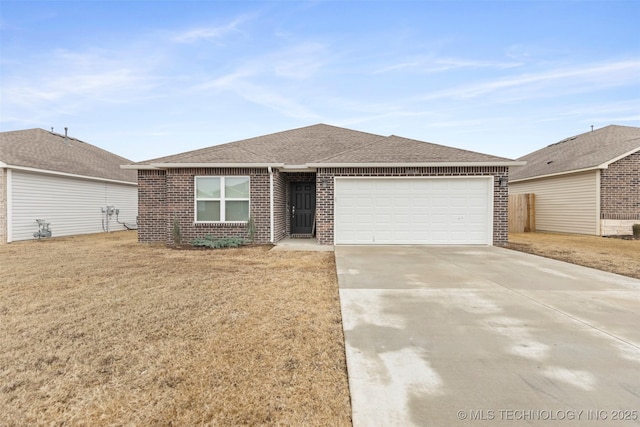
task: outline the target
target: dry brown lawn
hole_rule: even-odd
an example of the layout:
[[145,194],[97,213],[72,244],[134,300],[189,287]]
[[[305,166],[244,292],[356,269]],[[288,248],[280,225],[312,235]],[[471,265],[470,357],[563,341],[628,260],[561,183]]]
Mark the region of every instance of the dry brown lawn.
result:
[[518,233],[509,235],[509,248],[589,267],[640,279],[640,240],[624,240],[616,238],[609,238],[594,236],[553,233],[537,232],[533,233]]
[[269,252],[266,247],[183,251],[136,243],[135,231],[14,243],[0,247],[0,425],[351,425],[351,415],[337,283],[332,252]]

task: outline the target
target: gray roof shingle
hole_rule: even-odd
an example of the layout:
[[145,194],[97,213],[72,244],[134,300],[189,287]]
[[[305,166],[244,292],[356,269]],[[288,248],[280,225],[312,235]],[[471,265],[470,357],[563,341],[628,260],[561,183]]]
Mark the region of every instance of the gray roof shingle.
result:
[[566,173],[579,170],[598,168],[626,154],[640,149],[640,128],[614,125],[609,126],[568,138],[526,155],[518,159],[528,163],[524,166],[511,168],[510,177],[511,181],[548,175]]
[[446,146],[401,137],[394,135],[378,139],[363,147],[358,147],[323,159],[316,163],[341,164],[374,163],[406,164],[415,163],[464,163],[509,162],[509,159]]
[[374,139],[382,138],[382,136],[321,124],[315,125],[242,140],[136,163],[140,165],[145,165],[159,163],[283,163],[289,165],[302,165],[312,160],[319,159],[343,151],[370,143]]
[[37,128],[34,129],[0,132],[0,161],[11,166],[23,167],[112,180],[131,182],[137,182],[137,175],[135,171],[121,169],[120,165],[131,163],[129,160],[77,139]]
[[310,126],[243,140],[136,163],[136,165],[230,163],[274,163],[288,165],[354,164],[363,163],[387,163],[391,164],[422,163],[511,162],[512,160],[425,142],[393,136],[388,137],[322,124]]

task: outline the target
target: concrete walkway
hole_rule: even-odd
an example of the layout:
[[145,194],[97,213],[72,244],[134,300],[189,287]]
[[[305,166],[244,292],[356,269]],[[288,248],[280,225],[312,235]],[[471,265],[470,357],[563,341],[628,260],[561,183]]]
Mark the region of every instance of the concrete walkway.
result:
[[525,425],[561,426],[640,425],[640,281],[570,264],[495,247],[370,247],[338,246],[335,250],[345,337],[354,426],[468,426]]
[[299,239],[286,238],[276,243],[271,250],[276,251],[334,251],[334,245],[322,245],[318,244],[317,239],[313,238],[305,239]]

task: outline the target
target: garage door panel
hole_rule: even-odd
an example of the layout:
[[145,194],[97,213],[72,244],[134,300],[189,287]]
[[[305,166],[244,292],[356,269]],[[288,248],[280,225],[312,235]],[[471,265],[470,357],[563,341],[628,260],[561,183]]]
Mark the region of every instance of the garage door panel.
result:
[[335,190],[335,244],[491,244],[493,183],[489,177],[465,177],[458,178],[337,178]]

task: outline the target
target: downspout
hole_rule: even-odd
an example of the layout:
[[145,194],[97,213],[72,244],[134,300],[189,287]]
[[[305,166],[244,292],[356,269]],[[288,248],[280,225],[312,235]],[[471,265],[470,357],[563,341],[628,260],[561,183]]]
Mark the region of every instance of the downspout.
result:
[[268,166],[269,177],[270,193],[270,243],[274,244],[274,193],[273,172],[272,167]]

